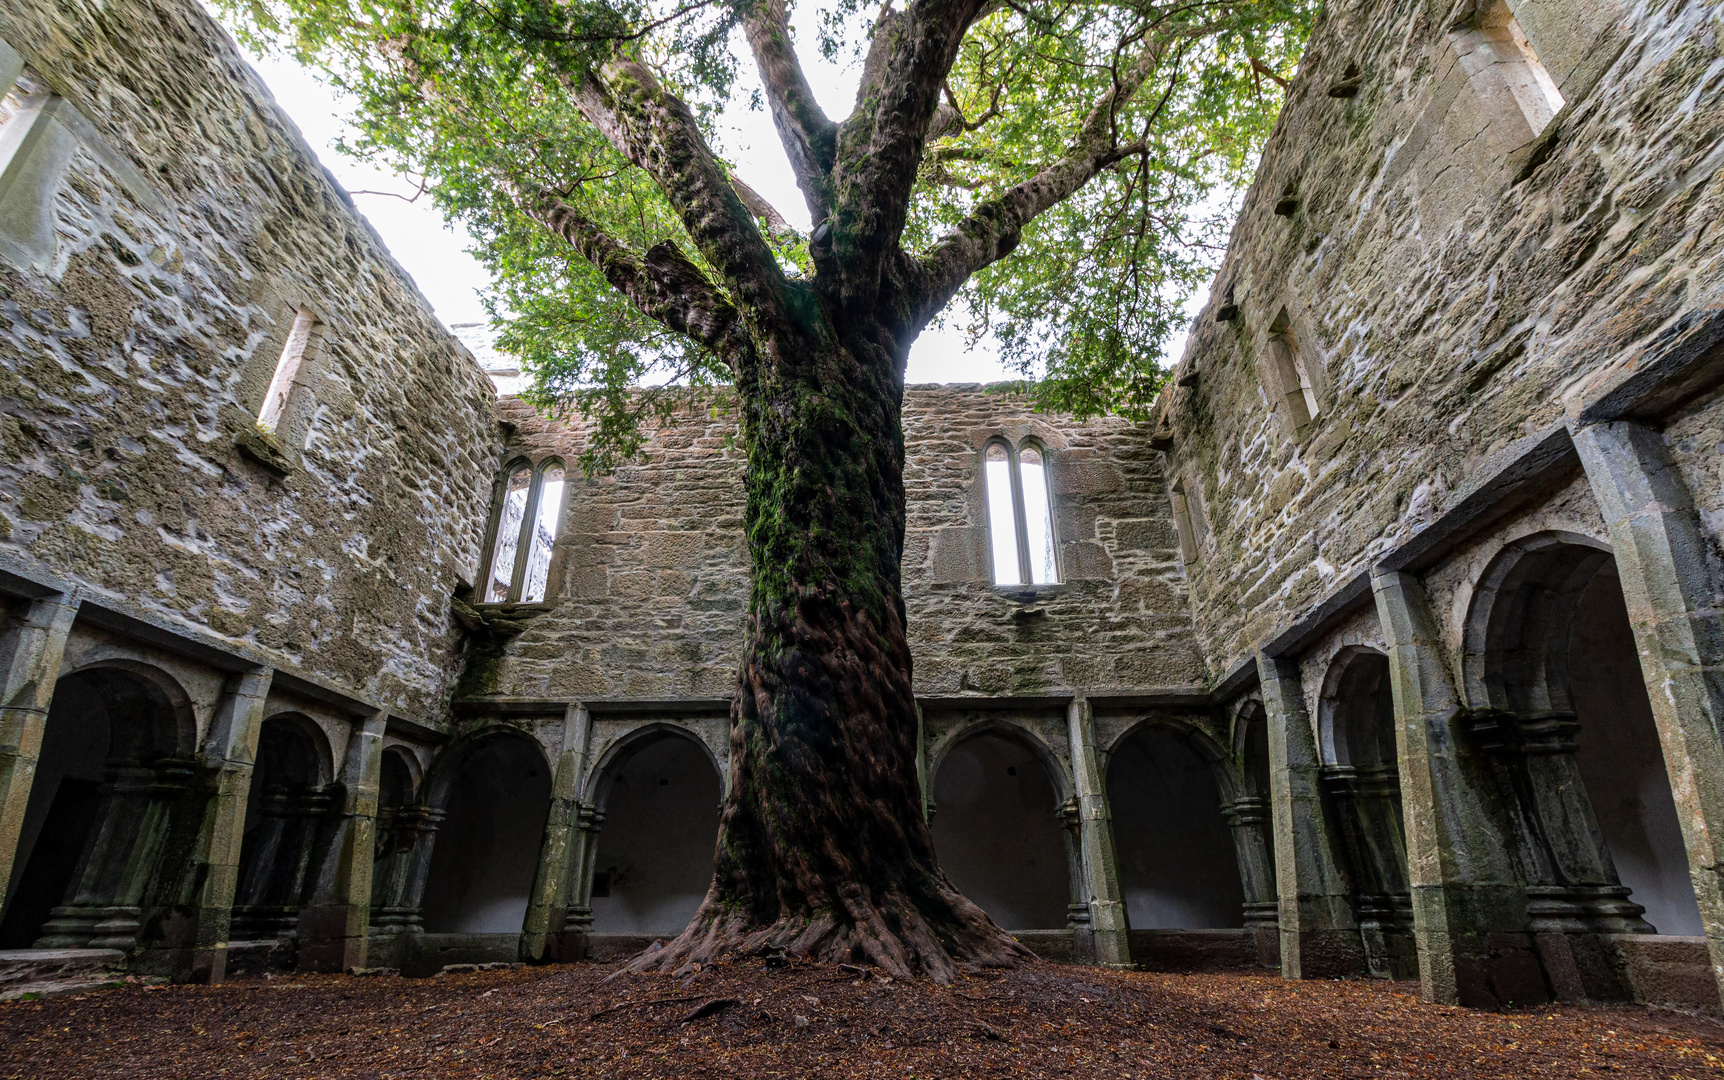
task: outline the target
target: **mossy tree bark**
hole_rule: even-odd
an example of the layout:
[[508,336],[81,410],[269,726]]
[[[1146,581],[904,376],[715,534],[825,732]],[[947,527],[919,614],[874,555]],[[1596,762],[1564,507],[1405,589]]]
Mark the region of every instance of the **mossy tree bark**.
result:
[[1114,118],[1161,58],[1158,45],[1122,68],[1065,155],[977,208],[949,236],[919,257],[901,247],[911,191],[928,141],[953,122],[939,96],[965,32],[986,7],[985,0],[918,0],[876,25],[854,114],[837,124],[816,104],[794,55],[782,0],[757,0],[745,21],[772,113],[815,224],[809,247],[815,270],[805,277],[787,277],[743,197],[708,149],[688,108],[638,63],[621,60],[564,77],[584,116],[657,183],[673,205],[704,266],[670,241],[633,253],[555,193],[516,191],[521,206],[583,254],[640,310],[726,359],[735,375],[748,458],[747,529],[754,576],[747,644],[732,716],[732,785],[723,814],[714,881],[696,919],[669,948],[636,958],[635,968],[681,971],[730,953],[775,948],[829,960],[871,962],[896,975],[948,979],[965,966],[1010,964],[1030,955],[949,883],[937,864],[915,777],[916,719],[900,577],[905,521],[900,404],[909,345],[970,276],[1011,251],[1024,225],[1140,146],[1118,144]]
[[748,466],[747,533],[754,575],[748,637],[732,712],[731,787],[722,818],[714,881],[694,922],[667,949],[641,957],[636,966],[677,972],[723,955],[776,949],[836,962],[872,963],[901,978],[921,972],[946,981],[961,967],[1008,965],[1030,954],[957,890],[939,868],[922,808],[916,766],[917,721],[900,578],[905,522],[900,414],[902,357],[879,327],[841,339],[813,302],[809,322],[786,335],[778,363],[759,369],[741,385]]

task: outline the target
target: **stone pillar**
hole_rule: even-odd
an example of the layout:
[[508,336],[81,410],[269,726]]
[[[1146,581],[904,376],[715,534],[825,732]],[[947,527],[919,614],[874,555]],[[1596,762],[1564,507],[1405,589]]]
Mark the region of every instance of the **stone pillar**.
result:
[[[132,763],[108,767],[94,840],[86,850],[70,902],[53,910],[33,948],[106,948],[129,950],[145,945],[138,958],[139,969],[151,973],[184,974],[189,924],[173,891],[180,865],[163,867],[165,856],[183,849],[187,803],[203,801],[196,761],[166,756],[148,764]],[[145,924],[151,926],[151,941],[142,940]]]
[[1409,880],[1422,994],[1429,1001],[1489,1008],[1549,1001],[1550,989],[1532,937],[1525,889],[1504,841],[1510,830],[1492,803],[1488,764],[1468,758],[1459,744],[1461,709],[1439,648],[1438,633],[1420,581],[1404,572],[1384,571],[1372,575],[1379,622],[1389,648]]
[[1092,710],[1087,700],[1077,696],[1068,707],[1068,731],[1075,795],[1078,805],[1078,845],[1088,912],[1088,931],[1093,941],[1093,954],[1098,965],[1127,968],[1132,965],[1127,914],[1119,882],[1116,849],[1111,824],[1111,816],[1095,742]]
[[422,932],[422,912],[423,894],[427,885],[437,832],[446,815],[446,810],[424,805],[417,808],[413,825],[414,832],[411,851],[406,861],[399,906],[399,924],[405,932],[416,933]]
[[1719,588],[1708,567],[1708,545],[1690,494],[1660,435],[1635,423],[1618,421],[1574,430],[1574,442],[1606,523],[1684,837],[1693,882],[1716,979],[1724,987],[1724,755],[1724,624],[1719,607]]
[[592,891],[596,857],[597,840],[605,817],[604,812],[589,804],[579,802],[576,814],[578,850],[571,863],[570,906],[566,921],[569,932],[584,937],[592,932]]
[[1278,914],[1275,873],[1265,832],[1270,817],[1267,799],[1259,796],[1243,796],[1221,805],[1232,835],[1244,894],[1243,920],[1245,927],[1255,934],[1260,961],[1267,966],[1273,965],[1278,954],[1277,930]]
[[263,668],[242,674],[223,697],[203,747],[204,766],[214,771],[215,791],[207,801],[203,823],[195,844],[193,881],[202,881],[193,900],[195,925],[188,971],[193,981],[218,983],[224,979],[232,909],[238,878],[249,790],[273,669]]
[[381,711],[352,726],[342,768],[341,780],[343,803],[315,874],[309,903],[299,912],[297,966],[304,971],[341,971],[366,967],[372,881],[376,847],[376,822],[382,762],[382,741],[388,714]]
[[1376,977],[1403,979],[1415,977],[1417,966],[1410,895],[1407,886],[1405,836],[1398,771],[1393,763],[1371,762],[1360,765],[1324,765],[1322,776],[1353,883],[1354,910],[1369,972]]
[[566,710],[560,754],[554,770],[551,802],[520,945],[521,959],[528,961],[576,959],[574,955],[565,956],[564,937],[569,906],[572,862],[581,852],[579,801],[580,783],[586,769],[591,716],[583,706],[571,703]]
[[1296,666],[1290,661],[1258,654],[1257,663],[1267,719],[1270,768],[1271,818],[1275,845],[1281,968],[1284,978],[1334,978],[1366,974],[1366,960],[1350,897],[1350,889],[1338,862],[1323,807],[1321,767],[1314,731],[1307,714]]
[[0,904],[5,899],[28,802],[49,709],[67,641],[80,602],[77,594],[58,594],[32,602],[20,621],[0,641]]

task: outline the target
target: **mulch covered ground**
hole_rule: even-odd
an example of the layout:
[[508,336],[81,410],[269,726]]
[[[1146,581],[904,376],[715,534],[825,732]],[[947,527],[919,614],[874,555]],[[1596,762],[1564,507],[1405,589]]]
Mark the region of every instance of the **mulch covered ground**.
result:
[[753,962],[722,965],[686,985],[660,976],[628,976],[601,985],[613,966],[584,965],[410,979],[294,976],[238,981],[219,987],[134,987],[0,1006],[0,1077],[709,1077],[933,1077],[1054,1076],[1144,1078],[1428,1077],[1719,1076],[1724,1066],[1724,1027],[1715,1021],[1637,1007],[1563,1007],[1494,1014],[1422,1004],[1412,984],[1283,981],[1266,976],[1115,973],[1040,964],[947,987],[858,978],[856,972],[808,964],[770,970]]

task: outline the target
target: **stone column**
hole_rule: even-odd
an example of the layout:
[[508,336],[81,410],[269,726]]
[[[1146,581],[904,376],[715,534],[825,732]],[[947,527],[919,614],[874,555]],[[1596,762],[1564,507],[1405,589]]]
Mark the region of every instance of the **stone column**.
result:
[[1256,936],[1259,959],[1267,966],[1272,965],[1277,952],[1277,937],[1278,906],[1274,866],[1265,835],[1270,816],[1267,799],[1259,796],[1243,796],[1222,804],[1221,808],[1232,833],[1244,896],[1243,923]]
[[1606,523],[1684,837],[1693,883],[1716,978],[1724,988],[1724,755],[1724,625],[1719,606],[1719,587],[1708,566],[1708,547],[1692,498],[1660,435],[1633,422],[1618,421],[1580,428],[1573,433],[1576,447]]
[[352,726],[341,773],[342,807],[315,873],[310,902],[299,912],[297,965],[301,970],[342,971],[369,966],[367,956],[372,880],[376,846],[376,821],[382,762],[382,742],[388,713],[381,711]]
[[566,921],[569,931],[584,938],[592,932],[592,891],[596,857],[597,841],[605,817],[604,812],[587,803],[578,803],[576,814],[578,851],[571,863],[570,906]]
[[424,805],[416,808],[413,824],[414,833],[411,852],[407,859],[403,876],[398,917],[403,933],[422,933],[422,910],[423,894],[427,885],[438,829],[446,814],[446,810]]
[[520,945],[521,959],[528,961],[575,959],[563,956],[563,937],[567,920],[571,882],[571,861],[581,853],[579,806],[580,783],[586,769],[590,715],[582,705],[570,703],[565,712],[561,751],[554,772],[551,802]]
[[203,748],[204,767],[213,770],[215,790],[207,801],[202,827],[195,843],[193,881],[202,881],[193,900],[195,925],[190,948],[189,973],[194,981],[218,983],[224,979],[232,909],[238,878],[247,802],[261,726],[274,671],[267,667],[239,675],[221,701]]
[[1258,653],[1257,662],[1268,727],[1272,826],[1275,844],[1281,967],[1284,978],[1333,978],[1365,974],[1366,961],[1347,883],[1336,856],[1323,807],[1321,764],[1314,732],[1306,711],[1296,664]]
[[1096,747],[1092,711],[1086,698],[1076,697],[1068,707],[1068,732],[1075,794],[1078,804],[1078,844],[1089,917],[1088,932],[1092,937],[1095,962],[1105,967],[1131,967],[1128,918],[1119,882],[1116,849],[1111,824],[1111,815]]
[[1469,759],[1459,744],[1461,709],[1439,648],[1438,633],[1420,581],[1401,571],[1375,572],[1372,583],[1381,627],[1389,648],[1409,880],[1422,993],[1430,1001],[1489,1008],[1549,1001],[1550,989],[1532,937],[1525,890],[1505,843],[1509,828],[1493,806],[1487,764]]
[[80,603],[77,594],[58,594],[32,602],[20,621],[0,639],[0,904],[5,898],[30,794],[47,716],[69,634]]

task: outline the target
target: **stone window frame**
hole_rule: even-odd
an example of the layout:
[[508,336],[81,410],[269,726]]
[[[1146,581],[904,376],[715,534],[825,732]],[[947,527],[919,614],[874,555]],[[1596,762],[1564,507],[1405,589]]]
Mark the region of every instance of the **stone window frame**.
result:
[[[559,591],[561,583],[557,562],[557,542],[564,534],[563,524],[569,509],[568,465],[560,456],[552,454],[536,461],[528,454],[511,456],[498,472],[486,524],[485,540],[481,554],[479,578],[474,587],[474,599],[477,606],[493,608],[524,604],[545,604]],[[529,560],[525,555],[531,551],[531,530],[539,515],[545,473],[554,466],[564,471],[562,504],[558,510],[552,544],[544,598],[533,602],[521,599]],[[523,464],[530,469],[528,494],[518,535],[509,589],[502,600],[487,600],[499,531],[503,517],[510,479]]]
[[[1064,583],[1065,575],[1060,556],[1060,538],[1053,496],[1052,459],[1046,442],[1034,435],[1026,435],[1014,444],[1005,434],[997,434],[985,439],[980,448],[980,466],[978,473],[981,479],[983,513],[988,533],[988,556],[989,580],[995,589],[1016,591],[1054,588]],[[1020,454],[1029,448],[1041,457],[1054,574],[1051,581],[1034,584],[1029,559],[1027,515],[1023,495],[1023,480]],[[1018,561],[1018,583],[1002,582],[994,561],[992,506],[987,470],[988,453],[996,445],[1006,452],[1011,489],[1010,496],[1015,532],[1014,540]]]
[[1259,310],[1276,313],[1265,322],[1259,322],[1252,344],[1261,385],[1273,414],[1284,424],[1284,436],[1295,445],[1305,445],[1320,428],[1320,419],[1331,406],[1326,356],[1309,330],[1310,322],[1297,295],[1284,291]]
[[1543,134],[1567,102],[1556,80],[1539,56],[1509,0],[1479,0],[1469,17],[1449,29],[1448,35],[1469,85],[1496,123],[1506,125],[1505,145],[1521,146]]
[[1195,475],[1182,474],[1175,477],[1169,487],[1170,498],[1172,502],[1178,543],[1182,561],[1186,566],[1199,563],[1210,544],[1213,534],[1209,526],[1200,485]]

